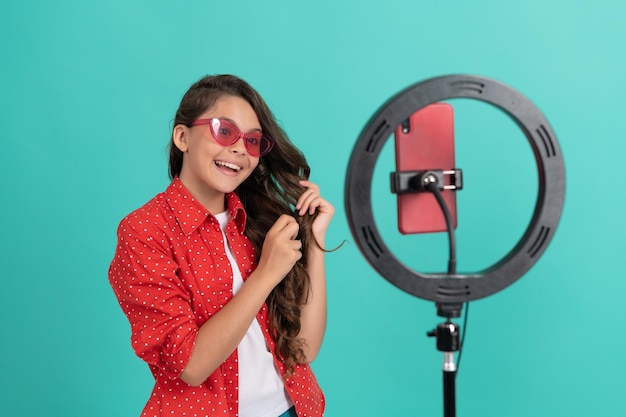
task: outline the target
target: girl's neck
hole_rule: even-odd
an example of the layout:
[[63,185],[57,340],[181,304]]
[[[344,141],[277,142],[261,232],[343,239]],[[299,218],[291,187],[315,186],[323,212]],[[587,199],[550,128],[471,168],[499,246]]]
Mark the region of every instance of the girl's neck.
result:
[[210,213],[215,214],[226,211],[226,194],[209,187],[204,184],[194,183],[186,180],[186,178],[180,177],[180,180],[196,200],[206,208]]

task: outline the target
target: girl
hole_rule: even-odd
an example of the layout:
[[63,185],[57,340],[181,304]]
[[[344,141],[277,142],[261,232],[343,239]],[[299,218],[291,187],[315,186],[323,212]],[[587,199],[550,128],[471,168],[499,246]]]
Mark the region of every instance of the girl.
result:
[[308,180],[310,170],[302,153],[292,144],[259,94],[247,82],[230,75],[206,76],[191,86],[183,97],[175,117],[170,146],[169,171],[172,181],[165,191],[123,219],[118,227],[118,242],[108,279],[131,326],[131,345],[138,356],[149,364],[156,384],[141,416],[239,416],[244,417],[323,416],[325,399],[309,365],[320,349],[326,325],[326,298],[323,239],[335,208],[320,196],[319,188]]

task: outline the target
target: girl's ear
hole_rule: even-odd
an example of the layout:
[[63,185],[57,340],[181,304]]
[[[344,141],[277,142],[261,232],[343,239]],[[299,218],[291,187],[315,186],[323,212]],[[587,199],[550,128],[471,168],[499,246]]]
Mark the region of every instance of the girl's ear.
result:
[[179,124],[174,127],[172,135],[172,139],[177,148],[182,152],[186,152],[189,146],[188,143],[188,129],[184,124]]

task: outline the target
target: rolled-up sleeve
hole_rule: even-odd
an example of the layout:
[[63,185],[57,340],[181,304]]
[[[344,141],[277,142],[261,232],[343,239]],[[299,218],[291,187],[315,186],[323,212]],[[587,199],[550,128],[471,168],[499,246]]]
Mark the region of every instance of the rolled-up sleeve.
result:
[[190,303],[190,296],[182,284],[177,274],[178,267],[169,250],[169,245],[164,236],[141,221],[128,216],[120,224],[117,231],[118,241],[114,257],[109,269],[109,281],[121,307],[130,322],[131,330],[131,344],[137,356],[172,379],[177,378],[182,372],[190,359],[197,335],[198,329]]

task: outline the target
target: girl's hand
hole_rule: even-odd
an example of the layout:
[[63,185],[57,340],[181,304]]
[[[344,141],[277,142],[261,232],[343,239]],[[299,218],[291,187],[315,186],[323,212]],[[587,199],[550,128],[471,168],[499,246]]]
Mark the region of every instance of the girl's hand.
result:
[[318,214],[312,225],[312,231],[317,241],[321,244],[324,242],[324,238],[326,231],[335,212],[334,207],[327,201],[321,197],[319,186],[309,181],[302,180],[298,183],[307,188],[298,200],[295,208],[300,216],[306,214],[307,212],[312,215],[317,211]]
[[275,286],[287,275],[294,265],[302,256],[302,242],[297,239],[299,231],[299,225],[294,217],[283,214],[277,220],[267,233],[263,244],[262,253],[257,269],[267,271],[269,276],[273,278]]

